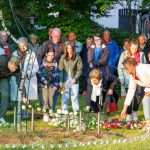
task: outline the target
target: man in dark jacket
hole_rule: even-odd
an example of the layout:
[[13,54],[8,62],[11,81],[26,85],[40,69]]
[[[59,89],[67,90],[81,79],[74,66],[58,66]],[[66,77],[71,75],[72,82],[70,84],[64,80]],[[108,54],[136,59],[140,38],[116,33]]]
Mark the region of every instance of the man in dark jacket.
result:
[[106,47],[108,50],[109,54],[108,61],[108,65],[110,68],[112,73],[115,74],[116,74],[117,70],[118,61],[121,53],[121,50],[115,41],[111,39],[111,36],[109,31],[107,30],[106,29],[103,33],[103,38],[102,36],[103,40],[103,45],[104,43]]
[[55,53],[55,58],[58,63],[59,61],[59,60],[63,52],[63,44],[60,42],[61,38],[61,30],[58,28],[53,28],[51,31],[51,38],[48,39],[50,40],[45,41],[42,45],[38,50],[37,52],[37,56],[39,64],[39,66],[42,62],[42,60],[49,48],[50,49],[54,49]]
[[8,69],[8,63],[10,56],[11,53],[10,52],[9,47],[7,42],[8,36],[7,38],[7,33],[4,31],[0,31],[0,123],[5,123],[5,122],[4,118],[3,118],[7,110],[9,98],[9,77],[11,73],[10,72]]

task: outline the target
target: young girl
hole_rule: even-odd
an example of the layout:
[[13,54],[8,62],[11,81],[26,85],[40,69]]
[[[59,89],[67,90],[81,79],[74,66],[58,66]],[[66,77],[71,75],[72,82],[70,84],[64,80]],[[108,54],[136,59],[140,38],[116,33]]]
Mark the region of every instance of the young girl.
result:
[[120,56],[118,65],[118,69],[117,67],[118,71],[119,78],[121,85],[121,96],[125,96],[127,88],[128,88],[129,78],[129,76],[126,72],[122,63],[123,63],[124,60],[128,57],[130,57],[130,41],[129,39],[125,39],[124,42],[123,47],[123,51]]
[[[56,93],[59,87],[59,75],[58,66],[56,61],[54,57],[55,57],[55,53],[53,49],[50,49],[46,54],[42,64],[40,67],[38,74],[40,80],[40,84],[42,88],[42,92],[44,109],[49,109],[53,111],[55,111],[55,108],[57,101]],[[45,114],[43,118],[44,121],[48,121],[48,119],[46,119],[47,114]]]
[[[101,71],[98,69],[94,69],[90,72],[89,77],[88,91],[91,101],[91,111],[97,112],[99,111],[99,107],[101,109],[103,109],[106,102],[106,99],[111,96],[115,96],[114,97],[116,103],[118,101],[118,97],[114,90],[114,87],[116,83],[117,80],[118,79],[109,72],[107,75],[99,72]],[[100,107],[99,106],[100,103]]]
[[66,43],[64,53],[61,58],[59,64],[59,68],[61,72],[61,81],[64,82],[64,89],[65,89],[63,94],[62,95],[62,111],[68,111],[68,101],[71,96],[72,107],[74,112],[80,111],[79,110],[79,103],[78,99],[79,91],[79,78],[82,72],[82,61],[80,57],[80,56],[77,55],[75,51],[75,47],[69,43]]
[[[137,86],[136,89],[136,91],[131,104],[128,106],[127,113],[128,114],[126,120],[128,121],[132,121],[132,120],[136,121],[138,120],[137,116],[138,106],[139,108],[140,99],[144,93],[143,90],[143,88],[139,86]],[[130,43],[130,57],[134,59],[135,60],[137,64],[142,64],[146,63],[146,59],[144,53],[139,50],[138,45],[138,41],[134,40],[133,39]]]

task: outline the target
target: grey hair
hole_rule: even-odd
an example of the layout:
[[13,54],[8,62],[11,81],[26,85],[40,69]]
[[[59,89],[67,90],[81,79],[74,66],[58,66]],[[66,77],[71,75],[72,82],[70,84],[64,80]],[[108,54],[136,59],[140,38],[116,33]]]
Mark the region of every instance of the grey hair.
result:
[[140,37],[144,37],[145,41],[147,41],[147,38],[145,34],[143,33],[141,33],[138,38]]
[[106,33],[108,33],[110,36],[110,31],[106,29],[107,30],[104,30],[103,34]]
[[8,35],[6,31],[2,30],[0,32],[0,36],[1,38],[2,34],[4,34]]
[[57,27],[53,28],[51,33],[56,32],[60,33],[61,35],[61,29]]
[[28,41],[26,37],[21,37],[17,40],[17,44],[23,43],[28,44]]

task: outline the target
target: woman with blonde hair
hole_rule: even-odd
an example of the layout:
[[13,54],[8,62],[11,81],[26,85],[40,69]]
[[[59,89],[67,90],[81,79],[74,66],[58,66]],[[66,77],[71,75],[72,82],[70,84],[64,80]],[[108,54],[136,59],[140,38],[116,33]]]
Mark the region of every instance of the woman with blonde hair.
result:
[[[108,74],[104,74],[100,69],[92,69],[89,75],[88,90],[89,97],[90,101],[90,110],[96,112],[101,111],[104,107],[106,103],[107,104],[113,101],[115,103],[117,103],[118,99],[118,95],[117,94],[114,90],[115,85],[117,81],[117,78],[108,70],[109,71]],[[111,111],[107,109],[106,111],[109,113]],[[99,110],[100,108],[101,110]]]

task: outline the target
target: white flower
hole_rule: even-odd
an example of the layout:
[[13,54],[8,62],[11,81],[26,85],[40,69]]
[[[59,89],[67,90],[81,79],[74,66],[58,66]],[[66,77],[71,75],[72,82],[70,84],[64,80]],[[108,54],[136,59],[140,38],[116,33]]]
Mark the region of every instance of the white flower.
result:
[[23,145],[22,147],[23,149],[26,148],[26,145]]
[[64,113],[64,115],[68,115],[69,112],[66,110],[62,113]]
[[24,105],[22,105],[22,110],[26,110],[26,106]]
[[74,143],[73,147],[77,147],[76,143],[75,145]]
[[61,117],[60,116],[60,115],[56,113],[55,116],[57,118]]
[[53,112],[52,108],[51,110],[50,108],[49,113],[52,114]]
[[61,109],[57,109],[57,113],[60,114],[62,113]]
[[74,112],[74,115],[77,116],[78,112]]
[[56,122],[53,124],[56,128],[58,125],[58,123]]
[[41,110],[45,113],[46,113],[46,109]]
[[28,105],[28,108],[31,109],[33,107],[30,105]]
[[70,112],[69,115],[72,116],[73,114],[73,112]]
[[51,143],[50,148],[52,148],[53,150],[54,146],[53,143],[52,145]]
[[41,148],[44,149],[45,149],[44,145],[42,145]]
[[80,130],[80,126],[77,126],[76,128],[76,132],[79,132]]
[[12,146],[13,149],[17,147],[16,146],[15,144],[13,145]]
[[40,107],[39,107],[37,107],[37,111],[39,111],[40,113],[41,109]]
[[66,149],[68,146],[68,144],[65,144]]
[[6,148],[10,148],[10,147],[7,143],[5,146]]

